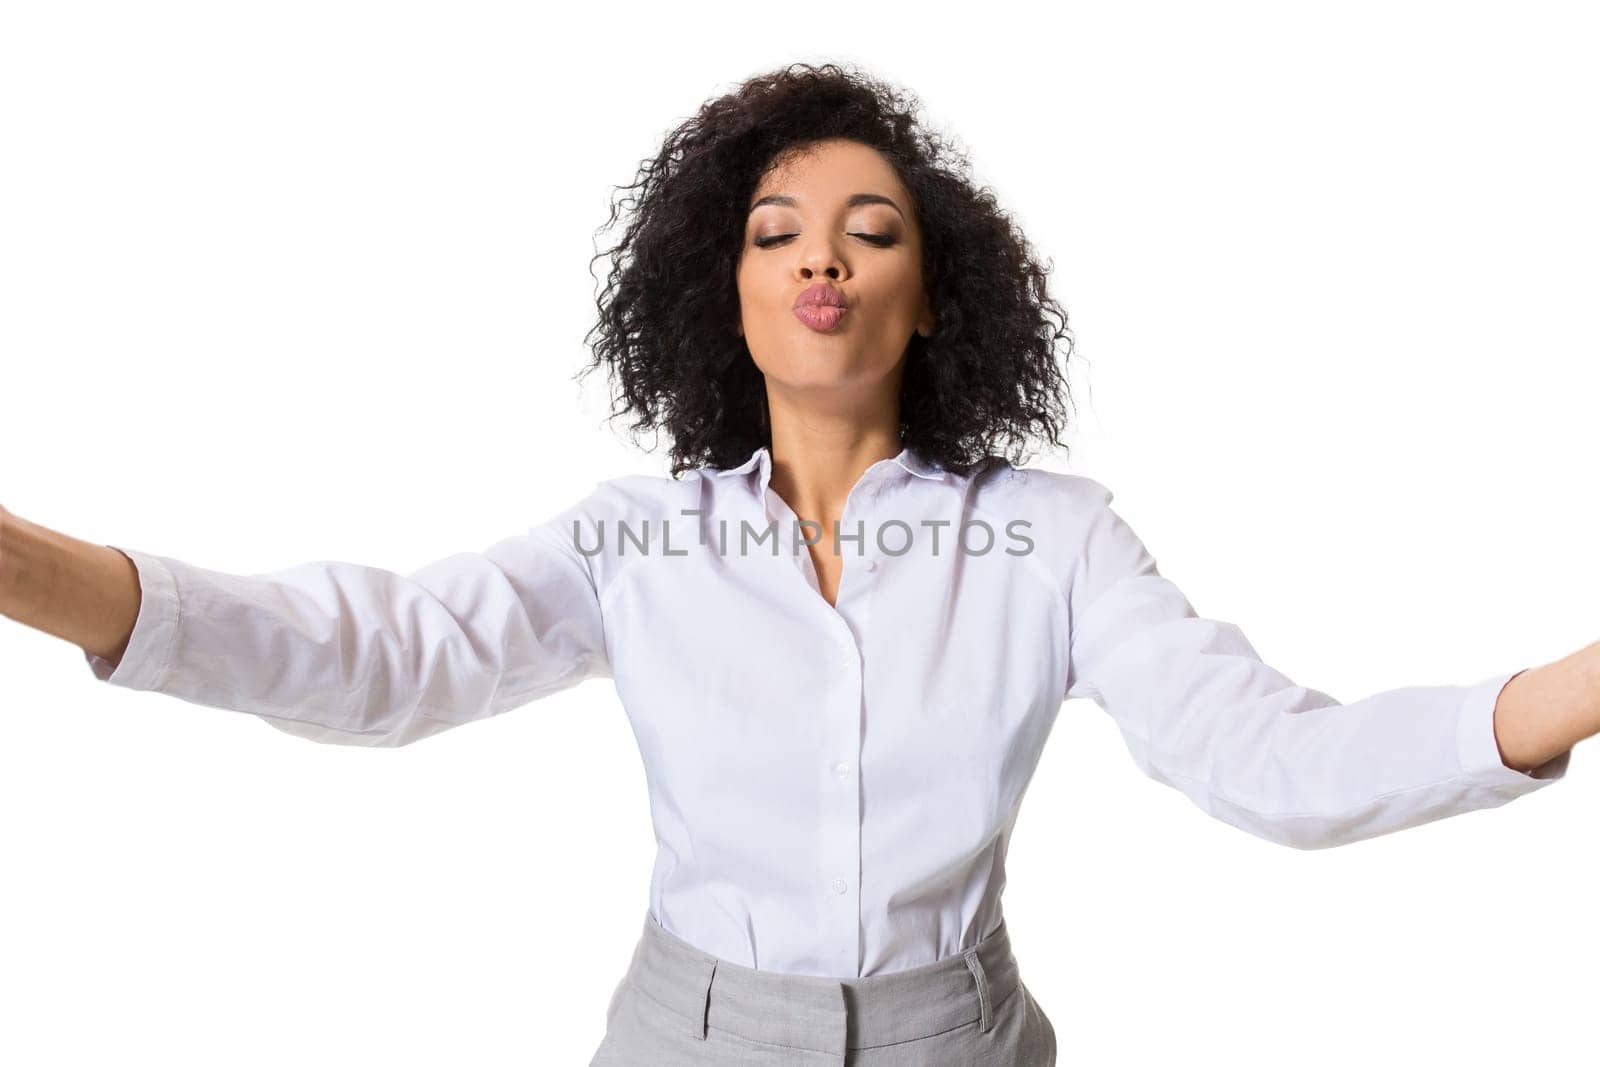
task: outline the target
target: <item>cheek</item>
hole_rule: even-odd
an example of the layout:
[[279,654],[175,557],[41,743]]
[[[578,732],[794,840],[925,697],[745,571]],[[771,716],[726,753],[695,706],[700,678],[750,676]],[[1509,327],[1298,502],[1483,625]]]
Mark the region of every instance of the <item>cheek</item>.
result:
[[759,300],[763,292],[769,292],[772,285],[774,273],[783,273],[769,258],[746,256],[735,270],[736,283],[747,297]]
[[758,327],[760,322],[770,316],[771,312],[770,286],[762,284],[754,272],[747,271],[738,279],[737,292],[739,314],[747,324]]
[[913,321],[920,314],[922,295],[920,271],[912,266],[903,270],[894,272],[884,277],[881,285],[875,286],[877,294],[874,302],[886,312],[883,318],[899,324],[903,321]]

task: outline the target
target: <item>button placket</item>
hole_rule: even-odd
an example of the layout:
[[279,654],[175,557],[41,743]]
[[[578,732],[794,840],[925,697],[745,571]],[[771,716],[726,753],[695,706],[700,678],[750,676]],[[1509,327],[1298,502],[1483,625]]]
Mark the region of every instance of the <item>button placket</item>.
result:
[[856,766],[859,758],[863,700],[863,662],[856,642],[855,613],[865,606],[862,600],[840,612],[840,670],[837,683],[829,686],[826,738],[828,742],[817,779],[822,794],[818,890],[825,898],[827,941],[840,973],[856,974],[859,968],[861,841],[861,802]]

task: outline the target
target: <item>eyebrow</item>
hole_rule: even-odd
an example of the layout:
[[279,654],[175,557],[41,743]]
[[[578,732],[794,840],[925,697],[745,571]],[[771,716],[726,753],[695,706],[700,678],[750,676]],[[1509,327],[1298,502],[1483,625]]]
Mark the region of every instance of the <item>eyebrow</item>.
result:
[[[904,213],[896,202],[887,196],[871,193],[855,193],[846,200],[847,209],[866,204],[882,204],[892,207],[904,218]],[[750,212],[763,205],[774,205],[794,207],[798,204],[793,196],[771,194],[760,198],[751,205]]]

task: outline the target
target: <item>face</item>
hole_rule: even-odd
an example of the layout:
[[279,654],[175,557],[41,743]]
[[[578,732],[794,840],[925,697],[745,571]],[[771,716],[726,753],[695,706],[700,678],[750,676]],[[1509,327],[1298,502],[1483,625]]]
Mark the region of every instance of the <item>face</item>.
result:
[[[763,176],[753,195],[736,273],[741,332],[770,389],[866,391],[897,397],[903,357],[913,332],[930,335],[934,325],[921,274],[922,239],[909,194],[887,161],[876,150],[851,141],[829,140],[782,158]],[[847,308],[843,314],[813,309],[796,314],[795,303],[808,289],[820,283],[841,294]]]

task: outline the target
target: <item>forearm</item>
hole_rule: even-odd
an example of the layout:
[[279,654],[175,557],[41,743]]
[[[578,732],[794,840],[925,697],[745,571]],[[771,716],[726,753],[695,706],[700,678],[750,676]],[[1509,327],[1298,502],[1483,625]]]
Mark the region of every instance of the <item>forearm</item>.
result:
[[1494,733],[1505,764],[1514,769],[1528,772],[1574,746],[1579,741],[1600,732],[1600,640],[1558,660],[1522,672],[1505,684],[1494,709]]
[[76,539],[6,512],[0,515],[0,615],[76,644],[88,652],[116,663],[125,649],[140,609],[141,591],[137,570],[129,559],[116,549]]

